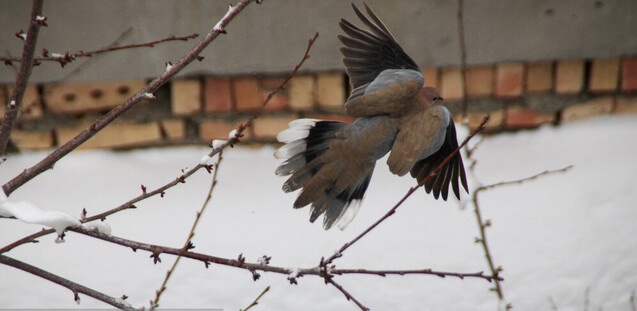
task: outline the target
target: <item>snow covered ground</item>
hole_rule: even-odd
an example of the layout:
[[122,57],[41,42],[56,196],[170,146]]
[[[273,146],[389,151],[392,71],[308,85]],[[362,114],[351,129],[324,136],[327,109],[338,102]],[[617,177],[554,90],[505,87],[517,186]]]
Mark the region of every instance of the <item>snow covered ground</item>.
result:
[[[574,165],[569,172],[546,176],[525,184],[502,187],[481,194],[482,215],[494,224],[486,231],[495,263],[503,267],[505,299],[517,310],[585,310],[631,310],[630,297],[637,288],[637,116],[611,116],[486,138],[474,155],[478,161],[471,187],[527,177],[545,170]],[[219,183],[193,240],[197,251],[235,259],[241,253],[253,263],[262,255],[272,256],[271,264],[289,267],[312,267],[389,210],[415,182],[410,178],[390,175],[384,163],[380,161],[360,212],[346,230],[324,231],[319,223],[309,224],[309,209],[292,210],[293,194],[284,194],[280,188],[284,179],[272,174],[278,163],[272,156],[274,149],[237,147],[226,152],[220,168]],[[435,201],[420,189],[389,219],[335,261],[340,268],[406,269],[427,268],[444,271],[470,272],[489,271],[480,245],[473,243],[478,231],[472,207],[460,208],[458,202]],[[138,150],[129,152],[95,151],[75,152],[10,196],[11,201],[26,200],[44,209],[63,211],[78,217],[84,207],[90,215],[112,208],[139,194],[142,183],[150,190],[178,177],[182,168],[197,164],[207,148],[181,148]],[[357,310],[355,305],[321,279],[309,276],[298,279],[298,285],[290,285],[284,276],[264,273],[255,283],[248,271],[212,265],[208,270],[199,262],[182,260],[160,302],[162,307],[217,308],[234,311],[247,306],[268,284],[272,287],[253,310]],[[55,244],[53,234],[40,239],[40,243],[20,246],[7,254],[118,298],[125,293],[135,307],[147,306],[175,257],[161,255],[162,263],[154,265],[147,254],[68,232],[65,243]],[[337,276],[336,280],[365,305],[375,310],[497,310],[499,305],[489,283],[480,279],[460,279],[415,275],[399,277]],[[202,170],[184,184],[169,190],[164,198],[153,198],[138,204],[138,209],[125,211],[108,218],[113,235],[180,248],[206,195],[211,176]],[[68,289],[0,264],[0,308],[82,308],[106,306],[84,295],[79,307]],[[0,167],[0,184],[45,156],[42,152],[12,155]],[[0,219],[0,246],[39,230],[41,226],[22,223],[16,220]]]

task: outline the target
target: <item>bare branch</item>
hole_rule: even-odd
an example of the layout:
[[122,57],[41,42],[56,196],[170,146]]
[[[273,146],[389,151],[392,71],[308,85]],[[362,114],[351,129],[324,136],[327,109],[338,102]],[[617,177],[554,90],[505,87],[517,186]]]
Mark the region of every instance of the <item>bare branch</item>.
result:
[[478,127],[472,131],[470,135],[461,143],[459,147],[446,157],[427,177],[420,181],[417,186],[410,188],[406,194],[383,216],[352,240],[344,244],[339,250],[322,262],[323,265],[327,266],[335,259],[341,256],[344,251],[354,244],[381,223],[395,213],[395,212],[402,204],[405,201],[418,189],[424,185],[428,180],[434,176],[450,161],[452,157],[456,155],[467,143],[471,139],[479,132],[485,129],[484,125],[485,125],[489,118],[488,114]]
[[25,42],[20,63],[20,67],[17,75],[13,92],[10,97],[8,106],[5,112],[4,117],[0,126],[0,157],[4,159],[4,156],[11,132],[21,106],[23,98],[31,72],[35,48],[40,26],[46,25],[40,17],[42,13],[43,4],[41,0],[34,0],[30,17],[28,31],[23,38]]
[[547,170],[528,177],[516,180],[500,182],[493,184],[485,186],[480,186],[475,192],[483,191],[502,186],[517,184],[521,184],[538,178],[543,176],[558,173],[562,173],[566,172],[571,169],[574,165],[570,165],[563,168],[554,170]]
[[[186,249],[191,245],[191,241],[194,236],[195,230],[198,224],[201,217],[209,203],[212,197],[212,193],[217,183],[217,179],[219,168],[220,163],[223,158],[222,156],[223,152],[221,151],[218,155],[218,159],[214,167],[214,171],[212,181],[206,199],[201,208],[197,213],[194,221],[191,227],[191,229],[184,244],[183,248]],[[172,274],[176,268],[179,262],[182,257],[178,256],[171,267],[166,273],[166,275],[160,287],[156,292],[155,299],[151,301],[150,310],[156,309],[159,305],[159,300],[161,296],[167,288],[167,284]]]
[[361,310],[366,311],[370,310],[370,309],[366,307],[339,284],[335,282],[331,277],[330,279],[325,282],[327,282],[335,287],[344,294],[348,301],[349,300],[353,301]]
[[247,311],[258,304],[259,299],[265,295],[270,289],[270,286],[267,286],[257,298],[245,309],[241,310],[242,311]]
[[123,300],[112,297],[92,289],[59,276],[23,262],[0,254],[0,263],[13,267],[55,283],[71,290],[74,295],[74,299],[78,300],[80,292],[81,293],[106,303],[121,310],[137,310]]
[[[140,48],[143,47],[153,47],[157,44],[173,41],[185,41],[196,38],[200,34],[195,33],[185,36],[171,36],[161,39],[144,43],[132,44],[117,46],[111,46],[91,51],[85,51],[81,50],[72,53],[67,51],[63,54],[55,53],[51,53],[47,49],[43,49],[42,56],[34,57],[33,62],[34,66],[44,61],[53,62],[58,62],[63,68],[66,64],[70,63],[78,58],[85,57],[90,57],[101,54],[120,50]],[[21,58],[15,57],[0,57],[0,61],[4,61],[5,64],[21,60]]]
[[204,37],[200,42],[181,59],[162,74],[157,77],[126,101],[103,116],[93,124],[69,141],[55,150],[34,166],[24,170],[22,173],[3,185],[3,190],[7,196],[19,187],[41,173],[50,168],[59,160],[75,149],[89,139],[116,119],[121,115],[136,105],[144,99],[151,99],[155,97],[151,94],[155,91],[186,66],[193,61],[200,58],[199,54],[220,34],[226,33],[225,26],[251,2],[251,0],[242,0],[235,6],[230,6],[229,10],[224,16]]

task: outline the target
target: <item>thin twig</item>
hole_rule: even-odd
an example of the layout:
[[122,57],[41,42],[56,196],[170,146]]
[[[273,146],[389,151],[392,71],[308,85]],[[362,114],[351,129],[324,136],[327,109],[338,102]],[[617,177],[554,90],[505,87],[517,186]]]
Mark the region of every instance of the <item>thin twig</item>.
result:
[[[181,175],[170,182],[151,191],[147,191],[143,188],[142,194],[112,209],[90,217],[83,219],[82,222],[88,222],[100,219],[104,220],[106,217],[124,210],[136,208],[134,204],[150,197],[158,195],[163,196],[166,190],[184,182],[193,174],[203,168],[210,169],[209,164],[199,163],[189,170],[182,172]],[[289,80],[293,78],[304,63],[310,57],[309,52],[312,46],[318,37],[318,32],[314,37],[310,39],[304,54],[300,61],[290,73],[286,79],[275,89],[270,92],[263,103],[261,110],[257,111],[248,121],[239,126],[234,136],[224,143],[211,150],[208,156],[212,157],[229,146],[239,143],[244,131],[251,126],[254,120],[258,117],[274,95],[283,89]],[[26,243],[35,242],[37,238],[53,233],[54,229],[45,229],[30,235],[3,247],[0,250],[0,254],[9,251],[18,246]]]
[[480,186],[473,192],[472,199],[477,222],[479,227],[480,237],[476,239],[476,242],[480,243],[485,254],[489,268],[494,276],[497,276],[494,280],[495,287],[495,291],[497,294],[500,301],[504,300],[504,294],[500,282],[499,274],[502,270],[500,266],[496,267],[487,241],[486,228],[492,225],[490,221],[484,221],[482,215],[479,203],[479,194],[483,191],[503,186],[517,184],[521,184],[528,181],[534,180],[542,176],[557,173],[565,172],[572,168],[572,166],[568,166],[561,169],[555,170],[547,170],[537,174],[524,178],[516,180],[500,182],[485,186]]
[[353,301],[361,310],[366,311],[370,310],[370,309],[366,307],[346,290],[341,285],[337,283],[331,278],[325,282],[327,282],[332,285],[344,294],[348,301],[349,300]]
[[261,294],[245,309],[239,311],[247,311],[253,307],[257,305],[258,305],[259,299],[265,295],[270,289],[270,286],[267,286],[261,293]]
[[151,94],[167,82],[176,74],[193,61],[200,58],[199,54],[220,34],[226,33],[225,26],[251,2],[251,0],[242,0],[235,6],[230,6],[227,12],[223,17],[206,35],[202,40],[181,59],[127,100],[122,104],[110,111],[99,119],[93,124],[66,143],[55,150],[38,163],[31,167],[26,169],[20,174],[2,186],[2,188],[7,196],[19,187],[48,169],[52,168],[55,163],[62,158],[92,137],[124,113],[139,103],[144,99],[151,99],[155,97]]
[[[217,179],[219,168],[220,163],[223,158],[222,156],[223,152],[221,151],[218,155],[218,159],[213,169],[214,171],[213,176],[210,187],[208,191],[206,199],[200,209],[196,214],[196,216],[186,240],[183,246],[184,249],[186,249],[191,245],[191,241],[194,236],[196,228],[202,215],[208,206],[212,196],[213,191],[217,183]],[[182,257],[178,256],[173,263],[171,267],[166,273],[166,275],[160,287],[156,292],[155,299],[151,301],[150,310],[156,309],[159,305],[159,301],[162,295],[167,288],[167,284],[172,274],[176,268],[179,262]]]
[[[185,41],[196,38],[200,35],[195,33],[185,36],[171,36],[161,39],[144,43],[132,44],[117,46],[109,46],[99,49],[91,51],[85,51],[81,50],[72,53],[67,51],[63,54],[56,53],[52,53],[44,48],[42,56],[33,57],[33,64],[36,65],[43,61],[54,62],[58,62],[63,67],[67,64],[72,62],[78,58],[85,57],[90,57],[101,54],[120,50],[131,49],[146,47],[153,47],[157,44],[172,41]],[[4,61],[5,64],[21,60],[21,58],[15,57],[0,57],[0,61]]]
[[55,283],[69,289],[73,292],[75,300],[79,303],[79,294],[84,294],[91,297],[106,303],[121,310],[137,310],[122,299],[118,299],[107,295],[92,289],[59,276],[23,262],[4,255],[0,255],[0,263],[6,265],[13,267]]
[[427,177],[420,181],[417,186],[410,188],[406,194],[383,216],[352,240],[346,243],[336,252],[325,260],[322,260],[322,265],[327,266],[335,259],[341,256],[344,251],[354,244],[381,223],[395,213],[395,212],[402,204],[405,201],[418,189],[423,186],[426,182],[441,170],[451,159],[454,156],[458,153],[460,149],[464,147],[470,139],[471,139],[480,131],[484,130],[484,126],[490,117],[487,115],[476,129],[474,129],[468,137],[461,143],[459,147],[446,157]]
[[28,30],[25,36],[21,36],[25,41],[20,63],[20,67],[17,75],[13,92],[10,97],[0,128],[0,158],[4,158],[9,139],[16,119],[19,111],[22,105],[24,95],[31,73],[34,54],[36,44],[40,26],[45,25],[40,17],[42,13],[43,5],[42,0],[34,0],[30,17]]

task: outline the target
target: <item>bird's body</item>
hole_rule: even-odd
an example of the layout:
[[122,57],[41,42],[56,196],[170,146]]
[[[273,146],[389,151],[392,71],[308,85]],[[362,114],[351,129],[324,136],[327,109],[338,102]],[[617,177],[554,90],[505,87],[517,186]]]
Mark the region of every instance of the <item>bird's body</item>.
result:
[[[290,176],[283,186],[285,193],[302,189],[293,207],[298,208],[311,204],[312,208],[311,221],[316,220],[320,215],[324,215],[324,226],[327,230],[336,222],[342,229],[350,222],[359,207],[371,178],[377,160],[390,153],[387,163],[392,173],[402,176],[408,172],[420,182],[433,172],[442,161],[458,147],[454,123],[448,110],[444,107],[436,89],[423,86],[424,78],[414,61],[404,52],[377,16],[367,7],[372,22],[353,5],[357,15],[371,31],[363,30],[343,19],[339,24],[348,36],[338,36],[345,46],[341,50],[353,90],[345,104],[346,114],[357,119],[351,124],[341,122],[302,119],[291,122],[290,127],[277,136],[279,141],[286,144],[275,153],[276,158],[287,159],[276,170],[277,175]],[[424,184],[428,193],[432,191],[436,199],[440,194],[446,200],[450,183],[455,195],[459,198],[459,182],[467,189],[464,169],[460,155],[456,154],[440,171],[436,176]]]

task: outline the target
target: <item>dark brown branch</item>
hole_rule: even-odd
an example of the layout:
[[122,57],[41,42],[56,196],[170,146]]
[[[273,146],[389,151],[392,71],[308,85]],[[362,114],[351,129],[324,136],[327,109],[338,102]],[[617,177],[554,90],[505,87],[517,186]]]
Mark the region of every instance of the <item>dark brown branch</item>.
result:
[[42,0],[34,0],[29,22],[29,27],[26,36],[19,69],[17,75],[13,92],[10,97],[9,102],[0,126],[0,157],[3,159],[12,129],[22,104],[23,98],[31,72],[35,48],[40,27],[44,23],[38,21],[42,11],[43,5]]
[[18,260],[8,257],[4,255],[0,255],[0,263],[9,266],[13,267],[55,283],[69,289],[73,292],[76,302],[79,298],[79,294],[84,294],[91,297],[106,303],[121,310],[137,310],[121,299],[117,299],[87,287],[41,269]]
[[[74,53],[66,52],[63,54],[59,54],[55,55],[46,49],[43,50],[43,56],[38,56],[33,58],[35,64],[45,61],[54,62],[58,62],[63,67],[67,64],[81,57],[91,57],[95,55],[121,50],[148,47],[153,47],[157,44],[172,41],[185,41],[196,38],[200,34],[195,33],[185,36],[172,36],[157,40],[144,43],[124,45],[120,46],[111,46],[91,51],[86,51],[80,50]],[[17,57],[0,57],[0,61],[4,61],[5,64],[21,60]]]
[[484,126],[490,117],[487,115],[476,129],[474,129],[468,137],[461,143],[459,147],[446,157],[427,177],[420,181],[417,186],[410,188],[406,194],[384,215],[374,223],[352,240],[346,243],[336,252],[325,260],[322,261],[321,265],[327,266],[335,259],[341,256],[344,251],[350,247],[385,220],[394,214],[397,209],[418,189],[424,185],[427,181],[438,173],[467,143],[471,139],[480,131],[484,130]]
[[335,282],[332,278],[331,278],[326,281],[326,282],[332,285],[340,291],[345,296],[347,300],[350,300],[354,302],[361,310],[366,311],[371,310],[365,306],[353,296],[339,284]]
[[224,16],[206,35],[198,44],[181,59],[162,74],[157,77],[126,101],[103,116],[93,124],[62,146],[58,148],[35,165],[25,170],[20,174],[2,186],[7,196],[19,187],[41,173],[52,167],[56,162],[92,137],[124,113],[136,105],[144,99],[153,99],[152,93],[164,84],[177,73],[190,63],[200,57],[199,54],[220,34],[226,33],[225,26],[251,2],[251,0],[242,0],[235,6],[230,6],[229,10]]

